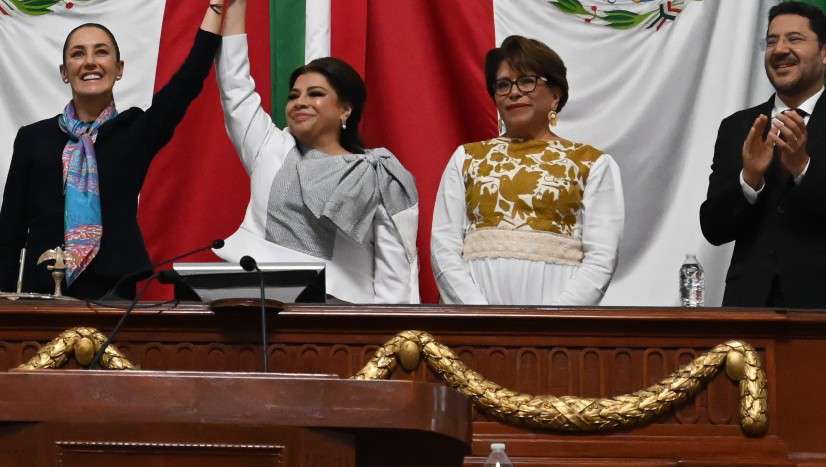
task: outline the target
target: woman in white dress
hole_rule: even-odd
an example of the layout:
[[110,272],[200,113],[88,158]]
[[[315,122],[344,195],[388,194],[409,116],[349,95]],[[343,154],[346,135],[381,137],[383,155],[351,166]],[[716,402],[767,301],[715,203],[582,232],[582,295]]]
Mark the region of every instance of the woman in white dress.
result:
[[326,263],[327,293],[339,300],[361,303],[415,303],[419,302],[416,240],[418,217],[418,199],[413,177],[387,149],[364,150],[359,137],[358,126],[366,97],[366,88],[361,78],[348,64],[333,58],[321,58],[292,72],[286,114],[288,129],[279,129],[263,109],[250,74],[245,23],[246,0],[238,0],[227,9],[223,32],[225,36],[217,62],[217,74],[226,124],[231,139],[251,180],[251,198],[242,224],[216,253],[227,261],[238,262],[243,255],[252,256],[259,262],[319,261]]
[[589,145],[566,140],[552,130],[568,98],[568,86],[564,64],[557,54],[541,42],[519,36],[505,38],[501,46],[488,52],[485,65],[487,87],[506,129],[499,138],[459,146],[449,161],[440,183],[432,224],[431,260],[442,299],[445,303],[527,305],[595,305],[600,302],[609,284],[617,263],[617,254],[624,222],[624,204],[619,169],[612,157]]

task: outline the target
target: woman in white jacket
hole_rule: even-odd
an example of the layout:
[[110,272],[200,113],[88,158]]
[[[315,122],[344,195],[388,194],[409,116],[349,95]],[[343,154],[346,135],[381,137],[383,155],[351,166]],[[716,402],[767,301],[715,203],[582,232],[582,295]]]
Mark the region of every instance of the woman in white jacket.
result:
[[263,109],[250,74],[245,25],[246,0],[238,0],[227,9],[224,27],[224,38],[217,62],[217,73],[227,129],[251,181],[251,196],[242,225],[216,253],[227,261],[238,262],[243,255],[251,255],[260,262],[321,261],[326,264],[327,293],[340,300],[361,303],[419,303],[416,241],[418,218],[418,198],[413,177],[387,149],[364,150],[358,134],[358,126],[366,97],[366,88],[358,73],[342,61],[329,57],[316,60],[292,72],[286,113],[288,129],[279,129]]

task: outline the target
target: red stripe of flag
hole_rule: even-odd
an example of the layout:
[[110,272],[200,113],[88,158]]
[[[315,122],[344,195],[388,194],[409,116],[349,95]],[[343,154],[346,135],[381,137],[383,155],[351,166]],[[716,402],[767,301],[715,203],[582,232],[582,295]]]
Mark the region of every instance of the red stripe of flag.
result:
[[495,43],[492,0],[469,1],[465,0],[332,0],[332,54],[359,66],[360,57],[364,57],[363,75],[368,87],[368,98],[363,127],[367,146],[385,146],[395,153],[416,178],[420,199],[420,217],[418,242],[423,302],[436,302],[438,296],[430,264],[430,230],[435,196],[442,173],[451,154],[459,144],[494,137],[497,129],[495,107],[486,92],[483,67],[484,55]]

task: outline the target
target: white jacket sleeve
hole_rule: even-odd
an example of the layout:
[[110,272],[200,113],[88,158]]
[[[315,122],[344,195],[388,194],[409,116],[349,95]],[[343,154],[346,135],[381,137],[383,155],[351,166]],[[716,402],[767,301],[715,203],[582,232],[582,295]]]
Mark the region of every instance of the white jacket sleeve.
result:
[[464,149],[461,145],[451,157],[443,174],[437,194],[432,223],[431,240],[431,262],[436,281],[443,302],[454,304],[487,304],[487,300],[469,273],[462,255],[465,231],[468,225],[466,209],[465,188],[462,172],[465,155]]
[[618,251],[623,231],[625,218],[623,193],[619,167],[610,155],[604,154],[595,163],[590,170],[583,197],[582,228],[582,240],[584,255],[582,262],[572,278],[569,285],[559,297],[557,305],[595,305],[599,303],[608,287],[617,264]]
[[[414,250],[411,258],[406,249],[398,229],[384,207],[380,205],[377,210],[374,220],[374,303],[420,303],[418,280],[418,261]],[[416,206],[415,213],[419,212]]]
[[[288,145],[286,133],[278,128],[261,106],[261,98],[255,89],[255,81],[251,78],[246,34],[224,36],[216,61],[217,77],[227,130],[234,145],[248,174],[252,174],[258,158],[265,148],[282,148]],[[286,151],[275,151],[275,154],[267,154],[267,157],[276,157],[282,160],[286,157]]]

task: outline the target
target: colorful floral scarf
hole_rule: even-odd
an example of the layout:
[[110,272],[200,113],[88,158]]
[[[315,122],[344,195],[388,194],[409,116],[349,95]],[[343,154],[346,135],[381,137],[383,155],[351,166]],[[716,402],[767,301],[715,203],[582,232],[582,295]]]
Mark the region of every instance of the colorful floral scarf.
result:
[[113,102],[92,123],[84,122],[78,119],[73,102],[69,101],[58,121],[60,128],[70,137],[62,152],[64,192],[65,196],[64,213],[64,245],[66,268],[66,285],[70,286],[92,261],[100,249],[102,234],[102,218],[100,201],[98,172],[94,146],[100,128],[103,124],[118,115]]

